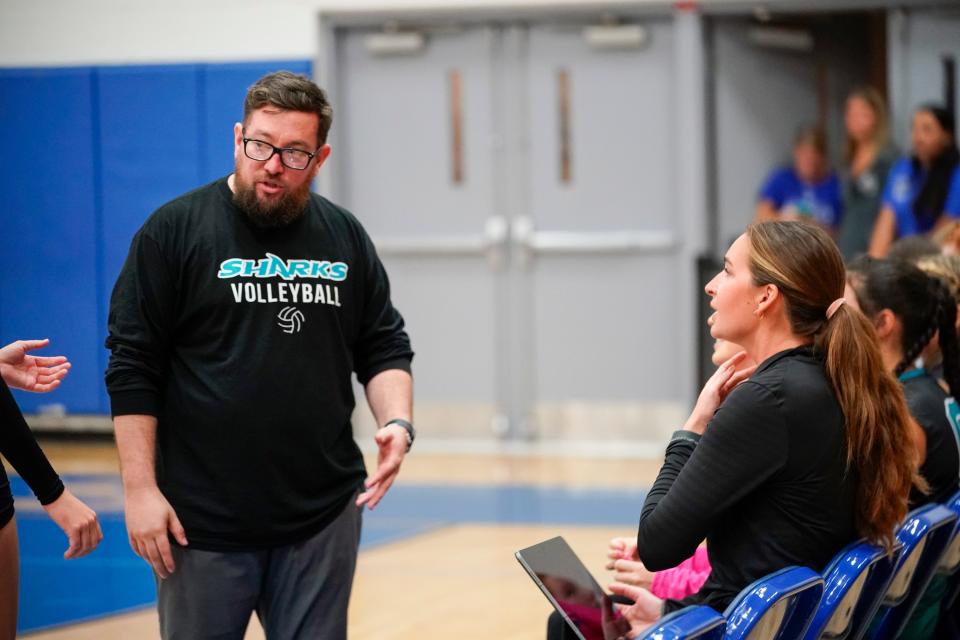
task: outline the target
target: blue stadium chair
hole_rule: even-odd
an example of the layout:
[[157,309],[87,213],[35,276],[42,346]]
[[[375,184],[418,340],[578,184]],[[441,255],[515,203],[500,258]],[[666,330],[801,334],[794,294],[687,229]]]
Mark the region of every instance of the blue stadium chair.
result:
[[[941,606],[943,612],[941,622],[943,626],[941,630],[941,636],[945,637],[949,634],[960,634],[960,616],[956,612],[960,607],[960,492],[958,492],[943,505],[958,515],[958,522],[954,532],[953,539],[949,544],[937,572],[952,576]],[[952,614],[952,623],[949,619]]]
[[727,625],[725,638],[729,640],[790,639],[802,638],[818,607],[823,593],[824,581],[820,575],[807,567],[788,567],[763,578],[746,587],[728,607],[724,615],[727,620]]
[[639,638],[642,640],[723,640],[726,622],[724,617],[708,606],[690,606],[667,615],[657,621],[656,625]]
[[904,551],[904,545],[896,539],[890,555],[884,555],[874,566],[865,583],[859,599],[854,610],[847,636],[848,640],[858,640],[863,637],[886,594],[898,564]]
[[[852,631],[855,611],[872,574],[876,571],[884,571],[881,561],[885,559],[886,553],[882,547],[865,542],[855,542],[845,548],[838,553],[824,571],[824,594],[816,613],[804,637],[807,640],[819,640],[823,639],[840,640],[848,637]],[[889,576],[889,567],[885,572]]]
[[929,504],[910,512],[897,534],[897,539],[905,546],[888,588],[868,633],[871,640],[892,640],[899,635],[933,576],[954,533],[957,514],[941,505]]
[[960,568],[960,491],[959,491],[943,505],[948,509],[952,511],[958,516],[958,520],[954,530],[952,539],[948,544],[936,572],[948,575],[953,575],[957,573]]

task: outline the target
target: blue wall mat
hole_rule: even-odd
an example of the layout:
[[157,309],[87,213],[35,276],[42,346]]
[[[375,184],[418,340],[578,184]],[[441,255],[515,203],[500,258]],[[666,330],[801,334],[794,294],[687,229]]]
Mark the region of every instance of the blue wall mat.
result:
[[0,210],[0,341],[32,337],[49,337],[54,341],[50,352],[68,354],[75,366],[63,388],[47,395],[16,394],[25,413],[37,412],[43,405],[61,403],[72,413],[109,413],[109,404],[102,380],[108,354],[103,346],[110,293],[134,234],[151,212],[167,201],[233,170],[232,125],[242,116],[242,101],[247,87],[265,73],[282,68],[310,75],[312,65],[305,59],[251,63],[159,65],[55,69],[0,69],[0,134],[15,156],[5,158],[0,180],[6,198]]
[[50,337],[53,346],[47,352],[69,354],[74,367],[64,387],[46,395],[17,393],[17,400],[25,411],[34,412],[44,404],[61,403],[78,412],[97,412],[102,375],[97,356],[98,333],[97,329],[95,172],[92,121],[92,72],[88,68],[41,70],[0,70],[0,136],[9,152],[4,157],[0,180],[0,190],[4,195],[0,216],[0,339],[4,344],[14,339]]
[[104,276],[110,290],[126,257],[130,241],[137,230],[154,210],[171,199],[197,187],[200,179],[198,141],[201,137],[201,118],[199,100],[199,69],[193,65],[134,67],[105,67],[97,70],[99,86],[99,119],[103,212]]
[[[103,207],[102,242],[104,260],[101,285],[104,296],[100,326],[105,337],[109,296],[128,252],[131,239],[143,223],[156,208],[176,197],[199,186],[199,141],[202,137],[198,67],[194,65],[108,67],[97,69],[99,87],[99,121]],[[99,351],[102,370],[107,366],[108,353],[102,346]],[[107,400],[104,392],[104,412],[108,411]]]
[[202,182],[209,182],[232,172],[234,166],[233,153],[233,125],[242,120],[244,97],[249,86],[262,76],[274,71],[285,70],[311,76],[311,63],[306,60],[289,60],[265,62],[205,65],[201,68],[203,93],[202,97],[206,132],[201,149],[201,164]]

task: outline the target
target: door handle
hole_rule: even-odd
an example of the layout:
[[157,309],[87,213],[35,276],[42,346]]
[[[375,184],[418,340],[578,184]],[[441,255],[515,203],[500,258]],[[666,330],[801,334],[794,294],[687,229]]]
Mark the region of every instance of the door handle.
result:
[[487,257],[493,267],[499,267],[504,263],[509,227],[504,216],[491,216],[485,221],[483,232],[475,234],[445,234],[414,236],[383,236],[376,239],[375,244],[379,253],[386,256],[411,257],[466,256]]
[[536,231],[531,217],[521,216],[513,220],[511,232],[514,243],[525,258],[529,259],[538,254],[563,254],[584,255],[607,254],[639,254],[671,251],[677,244],[674,233],[667,230],[624,230],[602,231]]

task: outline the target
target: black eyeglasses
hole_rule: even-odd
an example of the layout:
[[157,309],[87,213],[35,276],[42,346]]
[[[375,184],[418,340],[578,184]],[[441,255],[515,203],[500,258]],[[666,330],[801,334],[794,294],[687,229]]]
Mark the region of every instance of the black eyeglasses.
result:
[[316,154],[294,148],[281,148],[264,141],[244,137],[242,140],[244,144],[244,154],[252,160],[264,162],[272,158],[274,154],[279,154],[282,164],[288,168],[295,170],[305,170]]

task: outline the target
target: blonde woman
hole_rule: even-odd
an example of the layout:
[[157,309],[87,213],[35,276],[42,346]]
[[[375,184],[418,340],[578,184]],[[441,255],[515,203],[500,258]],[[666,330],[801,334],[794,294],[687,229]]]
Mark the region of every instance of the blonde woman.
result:
[[881,94],[871,87],[862,87],[854,90],[847,97],[845,111],[845,123],[846,137],[844,157],[845,166],[841,173],[843,201],[843,217],[837,241],[839,247],[846,260],[866,252],[877,215],[881,206],[881,197],[888,174],[897,156],[895,148],[890,144],[889,137],[887,108]]

